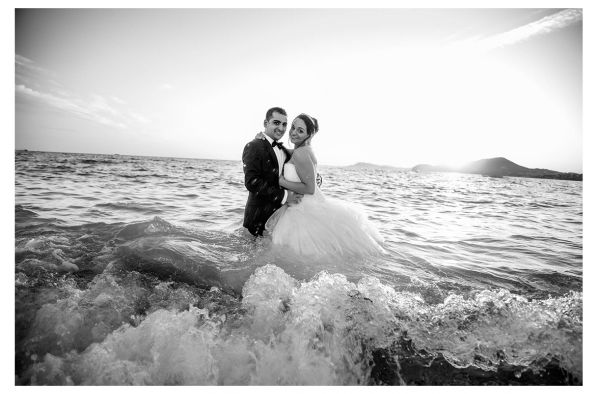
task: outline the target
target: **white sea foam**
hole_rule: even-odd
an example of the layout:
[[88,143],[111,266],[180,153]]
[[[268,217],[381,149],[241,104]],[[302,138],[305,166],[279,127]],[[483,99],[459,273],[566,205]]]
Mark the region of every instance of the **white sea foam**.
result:
[[[392,348],[402,333],[409,336],[419,349],[441,351],[448,360],[459,367],[474,365],[490,370],[498,360],[497,351],[502,350],[507,361],[520,365],[528,365],[549,353],[562,355],[565,366],[581,372],[580,355],[574,352],[573,330],[581,329],[580,310],[581,295],[574,294],[563,298],[532,302],[504,291],[475,292],[471,297],[450,296],[441,304],[429,305],[411,293],[397,292],[374,277],[366,277],[357,283],[351,283],[343,275],[323,273],[306,282],[298,282],[276,266],[266,265],[256,270],[243,287],[243,301],[236,307],[241,314],[238,318],[200,307],[158,309],[148,314],[135,325],[127,323],[94,341],[80,353],[73,340],[80,338],[90,309],[104,308],[109,303],[123,299],[121,308],[132,301],[125,289],[120,289],[108,278],[87,292],[74,290],[66,300],[43,306],[38,313],[37,324],[50,331],[62,345],[52,349],[29,371],[32,384],[149,384],[154,385],[177,384],[269,384],[318,385],[372,383],[373,351]],[[211,297],[219,297],[220,293],[212,290]]]

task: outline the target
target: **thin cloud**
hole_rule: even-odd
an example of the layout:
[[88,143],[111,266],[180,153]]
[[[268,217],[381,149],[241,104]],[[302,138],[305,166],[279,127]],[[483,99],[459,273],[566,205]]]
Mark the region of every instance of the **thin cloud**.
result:
[[481,39],[471,39],[462,41],[451,45],[452,49],[464,49],[469,48],[481,51],[487,51],[512,45],[531,39],[538,36],[548,34],[581,21],[583,16],[581,9],[567,9],[542,18],[538,20],[506,32],[501,33]]
[[15,56],[15,62],[17,67],[21,67],[35,72],[41,74],[47,75],[51,75],[52,73],[48,70],[35,64],[32,60],[27,58],[27,57],[17,54]]
[[[107,98],[98,94],[94,94],[88,99],[83,98],[69,92],[57,82],[53,82],[48,77],[52,75],[50,71],[38,66],[32,60],[17,54],[15,58],[16,82],[15,91],[17,95],[29,97],[50,106],[94,122],[121,129],[126,129],[130,125],[149,124],[150,120],[142,115],[123,109],[118,109],[112,104],[125,105],[124,101],[114,96]],[[51,87],[46,89],[41,86],[46,84],[50,82]]]
[[144,116],[138,113],[132,112],[130,112],[129,115],[131,117],[137,121],[138,122],[143,124],[147,124],[151,123],[151,120]]
[[41,85],[43,82],[46,86],[50,86],[55,89],[59,89],[62,87],[60,83],[56,81],[56,76],[49,70],[39,66],[32,61],[32,60],[20,55],[16,54],[15,59],[15,80],[17,84],[23,84],[34,87],[36,89],[41,89]]
[[114,96],[112,96],[111,99],[118,104],[123,105],[127,104],[126,103],[125,101],[118,97]]
[[89,108],[95,112],[102,112],[107,113],[113,116],[119,116],[120,112],[111,106],[105,98],[97,94],[92,95],[92,99],[89,103]]
[[163,90],[170,90],[174,89],[174,86],[172,84],[168,83],[163,83],[165,84],[160,85],[160,89]]
[[16,93],[36,99],[52,107],[60,109],[71,113],[92,121],[109,126],[125,129],[126,125],[122,122],[113,120],[101,114],[97,105],[87,106],[75,100],[57,96],[50,93],[41,92],[21,84],[20,84],[15,87]]

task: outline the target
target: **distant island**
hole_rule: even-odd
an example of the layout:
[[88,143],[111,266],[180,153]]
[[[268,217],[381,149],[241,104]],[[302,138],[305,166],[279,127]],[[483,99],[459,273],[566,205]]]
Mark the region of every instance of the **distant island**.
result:
[[345,167],[345,168],[354,169],[369,169],[388,170],[406,170],[403,168],[395,167],[387,165],[380,165],[369,163],[363,162],[359,162],[352,165],[346,166]]
[[478,174],[491,177],[502,177],[506,176],[513,177],[539,178],[582,181],[582,174],[567,172],[561,172],[545,169],[533,169],[521,166],[503,157],[495,157],[497,158],[484,159],[473,162],[461,167],[435,166],[427,164],[419,164],[411,169],[416,172],[454,172],[472,174]]

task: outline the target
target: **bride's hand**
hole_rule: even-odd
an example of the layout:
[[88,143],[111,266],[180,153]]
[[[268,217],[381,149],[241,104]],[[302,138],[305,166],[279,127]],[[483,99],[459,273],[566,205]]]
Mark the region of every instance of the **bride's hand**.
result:
[[285,180],[284,176],[280,176],[279,179],[279,184],[282,188],[284,186]]
[[260,132],[256,134],[255,139],[264,140],[266,139],[263,133],[264,132]]

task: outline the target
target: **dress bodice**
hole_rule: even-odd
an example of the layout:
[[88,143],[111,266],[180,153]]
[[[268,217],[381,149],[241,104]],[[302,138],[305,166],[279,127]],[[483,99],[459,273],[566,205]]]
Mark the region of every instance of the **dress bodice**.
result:
[[284,164],[284,178],[289,181],[294,182],[301,182],[301,180],[298,175],[294,164],[289,162]]
[[[289,181],[294,182],[303,182],[298,175],[296,168],[294,164],[289,162],[284,164],[284,178]],[[315,177],[313,180],[314,184],[315,182],[314,193],[313,195],[307,194],[303,198],[312,198],[314,197],[319,198],[323,198],[322,192],[316,184],[316,167],[315,169]]]

